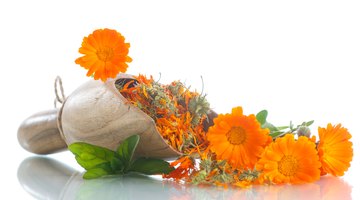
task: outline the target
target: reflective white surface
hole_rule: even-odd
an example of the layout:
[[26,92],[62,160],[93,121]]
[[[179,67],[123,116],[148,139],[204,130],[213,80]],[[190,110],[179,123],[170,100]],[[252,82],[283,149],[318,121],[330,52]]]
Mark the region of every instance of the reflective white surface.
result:
[[[360,199],[359,177],[360,161],[359,92],[360,80],[358,70],[360,63],[360,1],[307,0],[299,1],[277,0],[272,1],[204,0],[184,0],[180,1],[158,0],[106,0],[102,1],[82,0],[73,1],[21,0],[2,1],[0,3],[0,122],[1,128],[0,199],[34,199],[49,195],[48,199],[60,197],[72,198],[89,195],[104,197],[117,195],[124,198],[141,197],[148,199],[221,199],[252,196],[256,199],[305,199],[345,199],[350,196],[354,199]],[[317,126],[325,126],[329,122],[343,124],[353,134],[354,156],[351,169],[341,179],[326,177],[319,182],[307,185],[258,187],[247,190],[237,189],[187,187],[138,176],[83,181],[80,177],[81,170],[69,152],[55,154],[42,158],[35,158],[19,146],[17,139],[17,128],[24,119],[33,114],[53,107],[54,94],[53,81],[58,74],[62,77],[66,96],[87,80],[85,70],[74,63],[83,37],[91,33],[94,29],[104,27],[114,28],[121,32],[131,44],[129,55],[134,59],[127,73],[134,74],[143,73],[158,78],[161,72],[161,82],[166,83],[175,80],[183,80],[194,89],[202,90],[201,75],[204,80],[204,90],[213,109],[219,113],[230,112],[232,107],[243,106],[245,115],[268,108],[270,121],[277,125],[287,125],[291,119],[295,123],[311,120],[316,120],[311,129],[316,135]]]
[[227,189],[216,187],[210,187],[190,186],[162,180],[157,178],[135,174],[131,174],[121,177],[115,176],[92,180],[86,180],[82,179],[82,173],[56,160],[45,157],[29,157],[22,162],[18,169],[18,179],[23,188],[32,196],[39,199],[133,199],[171,199],[175,200],[200,199],[235,199],[336,199],[346,200],[351,199],[351,193],[352,189],[350,185],[341,179],[330,176],[322,177],[320,181],[312,184],[296,185],[270,186],[257,186],[247,189],[231,188]]

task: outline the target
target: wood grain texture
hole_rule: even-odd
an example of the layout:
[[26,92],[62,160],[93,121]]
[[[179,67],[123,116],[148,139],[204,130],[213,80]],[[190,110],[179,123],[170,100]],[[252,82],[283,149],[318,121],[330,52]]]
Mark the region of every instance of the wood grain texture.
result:
[[67,98],[59,114],[59,127],[66,142],[69,145],[75,142],[85,142],[115,150],[120,143],[128,137],[135,134],[139,134],[141,139],[135,153],[136,156],[140,156],[160,158],[173,158],[182,154],[167,144],[157,130],[154,120],[136,107],[128,103],[128,102],[115,87],[115,81],[122,78],[132,78],[130,75],[122,74],[115,79],[108,80],[105,84],[100,81],[90,81],[82,85]]
[[[134,156],[152,157],[156,158],[171,159],[177,157],[182,154],[173,148],[165,141],[157,130],[154,120],[138,108],[130,104],[120,93],[115,86],[115,82],[120,79],[133,79],[132,75],[122,74],[115,79],[110,79],[106,83],[92,80],[85,83],[74,91],[66,100],[60,110],[56,109],[35,114],[24,121],[21,125],[18,131],[18,140],[22,147],[31,152],[39,154],[48,154],[64,150],[69,145],[75,142],[84,142],[104,147],[115,150],[122,141],[128,137],[136,134],[140,134],[140,141]],[[218,115],[212,111],[208,115],[208,120],[205,120],[203,125],[206,131],[213,123],[213,118]]]
[[66,149],[67,145],[61,137],[60,133],[58,129],[57,122],[58,109],[54,109],[48,111],[40,112],[33,115],[23,121],[18,130],[18,140],[21,146],[25,149],[33,153],[40,154],[46,154],[58,152]]

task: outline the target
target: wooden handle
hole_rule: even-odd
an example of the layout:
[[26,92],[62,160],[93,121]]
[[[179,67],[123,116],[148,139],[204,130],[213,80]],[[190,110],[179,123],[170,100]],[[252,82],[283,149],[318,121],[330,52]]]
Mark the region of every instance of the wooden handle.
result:
[[67,147],[66,143],[62,138],[59,131],[57,123],[58,113],[59,109],[53,109],[35,114],[23,121],[18,130],[18,140],[21,146],[25,149],[33,153],[40,154],[48,154],[58,152],[66,149]]

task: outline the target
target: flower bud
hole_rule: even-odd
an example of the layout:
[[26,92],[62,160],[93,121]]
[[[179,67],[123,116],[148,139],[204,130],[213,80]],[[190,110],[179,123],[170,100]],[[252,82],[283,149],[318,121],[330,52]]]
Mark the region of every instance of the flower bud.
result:
[[306,126],[300,126],[297,131],[298,132],[296,132],[298,136],[305,136],[309,138],[310,138],[311,133],[310,129]]

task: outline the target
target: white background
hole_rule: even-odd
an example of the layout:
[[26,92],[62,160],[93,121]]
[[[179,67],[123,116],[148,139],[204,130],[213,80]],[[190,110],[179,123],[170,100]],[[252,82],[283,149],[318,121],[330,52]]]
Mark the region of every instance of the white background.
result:
[[[21,186],[17,177],[18,167],[23,160],[34,155],[20,148],[17,139],[17,128],[25,118],[39,111],[51,109],[54,101],[53,82],[57,74],[63,78],[66,96],[81,84],[90,79],[85,76],[86,71],[73,62],[79,55],[77,51],[81,44],[82,38],[98,28],[112,28],[122,33],[131,46],[129,55],[134,59],[127,73],[153,75],[156,79],[161,72],[161,82],[165,83],[180,79],[200,91],[202,88],[201,75],[204,80],[204,90],[213,109],[219,113],[230,112],[233,106],[243,106],[245,114],[250,114],[266,108],[269,112],[269,120],[278,125],[287,125],[290,120],[299,123],[306,120],[316,120],[311,130],[316,134],[317,126],[326,126],[327,122],[342,123],[353,134],[354,158],[350,169],[342,179],[352,188],[352,198],[360,197],[358,177],[360,164],[358,154],[359,148],[359,90],[360,82],[358,69],[360,65],[360,3],[355,1],[210,1],[183,0],[181,1],[159,0],[143,1],[69,1],[14,0],[0,2],[0,87],[1,97],[0,109],[1,139],[1,196],[9,196],[13,199],[31,197]],[[77,168],[75,161],[69,153],[62,153],[49,156]]]

